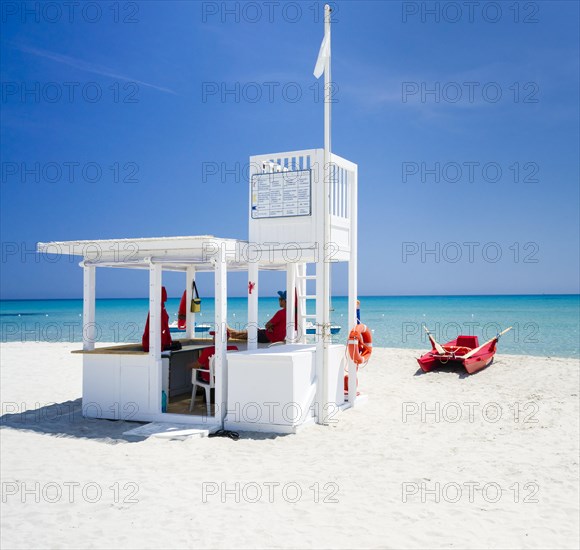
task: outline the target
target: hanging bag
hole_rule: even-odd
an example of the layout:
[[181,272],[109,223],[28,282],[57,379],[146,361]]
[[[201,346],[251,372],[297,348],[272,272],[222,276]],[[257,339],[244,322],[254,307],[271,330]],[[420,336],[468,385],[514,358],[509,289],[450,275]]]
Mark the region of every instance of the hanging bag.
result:
[[192,313],[196,313],[201,311],[201,299],[199,296],[197,288],[196,283],[194,280],[192,283],[192,296],[190,306],[190,310]]

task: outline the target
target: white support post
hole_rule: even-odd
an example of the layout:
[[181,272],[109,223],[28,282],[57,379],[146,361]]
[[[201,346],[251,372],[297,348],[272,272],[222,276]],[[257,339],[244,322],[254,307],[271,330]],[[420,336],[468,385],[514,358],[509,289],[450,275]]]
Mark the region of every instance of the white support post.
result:
[[192,313],[190,307],[192,296],[192,285],[195,280],[195,266],[188,266],[186,270],[186,338],[191,339],[195,338],[195,313]]
[[161,295],[162,269],[161,265],[150,263],[149,272],[150,277],[149,288],[149,369],[150,395],[150,407],[152,412],[160,413],[162,408],[162,371],[161,348]]
[[259,264],[254,261],[250,261],[248,268],[248,327],[247,325],[248,337],[247,348],[248,350],[257,349],[258,308],[259,286]]
[[96,270],[95,266],[88,266],[83,264],[83,350],[88,351],[94,349],[95,345],[95,303],[96,294],[95,289]]
[[296,338],[295,322],[296,300],[295,298],[296,294],[296,263],[288,263],[286,270],[286,291],[287,295],[286,318],[286,343],[296,343]]
[[227,348],[227,265],[224,252],[221,247],[215,265],[215,358],[214,362],[215,370],[215,394],[216,416],[223,425],[227,410],[227,360],[226,356]]
[[[357,261],[357,257],[358,237],[357,233],[358,221],[358,207],[357,200],[358,192],[357,188],[358,184],[358,176],[356,168],[352,174],[352,181],[350,181],[349,207],[350,233],[350,251],[348,265],[348,291],[349,295],[348,300],[348,331],[357,324],[356,308],[356,303],[358,298]],[[355,363],[349,359],[348,362],[348,378],[349,382],[348,401],[351,406],[355,405],[357,390],[357,369]]]

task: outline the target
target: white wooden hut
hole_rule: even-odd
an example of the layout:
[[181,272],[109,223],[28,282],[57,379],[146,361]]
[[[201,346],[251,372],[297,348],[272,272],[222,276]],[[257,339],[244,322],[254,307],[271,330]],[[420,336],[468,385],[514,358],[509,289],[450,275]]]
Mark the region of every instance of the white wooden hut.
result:
[[[83,313],[83,408],[85,416],[200,425],[212,429],[219,427],[288,433],[311,421],[326,423],[337,411],[356,403],[356,377],[353,373],[349,396],[343,392],[346,363],[345,344],[331,344],[328,326],[324,326],[323,286],[320,275],[324,263],[349,262],[348,328],[356,323],[356,242],[357,166],[333,154],[330,181],[324,185],[324,150],[308,150],[255,156],[250,158],[249,207],[249,241],[206,236],[194,236],[38,243],[38,251],[47,254],[81,255],[84,278]],[[211,341],[195,338],[195,314],[187,311],[187,328],[180,351],[162,351],[160,318],[163,271],[182,271],[189,304],[192,283],[197,273],[210,271],[215,274],[215,399],[210,416],[205,412],[182,413],[162,412],[162,392],[172,399],[174,389],[187,397],[191,390],[190,374],[186,368]],[[95,294],[98,268],[149,269],[150,350],[146,352],[137,344],[95,347]],[[257,344],[259,277],[261,270],[285,270],[287,295],[287,336],[285,345],[263,347]],[[227,272],[247,271],[252,292],[248,292],[248,342],[235,342],[241,351],[227,353]],[[324,193],[328,193],[330,237],[325,248],[320,237],[324,220]],[[306,327],[309,322],[316,327],[316,343],[307,343]],[[306,304],[316,303],[315,314],[308,316]],[[326,365],[322,360],[324,346],[329,357]]]

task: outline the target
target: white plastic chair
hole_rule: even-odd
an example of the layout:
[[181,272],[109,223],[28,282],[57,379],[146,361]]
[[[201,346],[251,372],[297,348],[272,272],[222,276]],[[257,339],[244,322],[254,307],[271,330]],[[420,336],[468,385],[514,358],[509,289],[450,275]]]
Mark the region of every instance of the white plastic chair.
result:
[[[203,387],[205,391],[205,395],[207,411],[207,415],[211,417],[211,389],[215,387],[215,372],[214,361],[215,357],[213,354],[209,359],[209,369],[192,369],[192,385],[193,383],[191,401],[189,411],[193,410],[197,389],[197,385]],[[201,379],[201,373],[209,373],[209,381],[207,382]],[[199,372],[200,376],[197,376]]]

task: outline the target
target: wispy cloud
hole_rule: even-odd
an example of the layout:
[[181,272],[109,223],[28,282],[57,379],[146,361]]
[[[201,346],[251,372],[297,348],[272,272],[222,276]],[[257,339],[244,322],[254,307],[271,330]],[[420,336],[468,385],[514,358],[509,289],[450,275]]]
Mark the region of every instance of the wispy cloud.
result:
[[[360,105],[368,109],[379,110],[383,108],[398,109],[416,113],[424,118],[446,120],[468,110],[475,112],[484,112],[492,108],[508,108],[514,104],[514,82],[520,82],[522,86],[528,81],[529,68],[504,61],[472,67],[461,71],[450,70],[446,72],[428,67],[414,74],[400,70],[392,74],[387,74],[383,65],[377,64],[353,64],[346,61],[344,63],[357,78],[351,78],[357,85],[346,84],[340,88],[340,92],[352,98]],[[488,100],[487,94],[494,99],[500,93],[498,102]],[[531,88],[525,92],[530,95],[535,88]],[[431,90],[424,99],[424,90]]]
[[32,47],[18,45],[17,47],[20,51],[40,57],[65,65],[69,66],[82,71],[122,81],[133,82],[144,87],[148,87],[162,92],[177,95],[177,93],[169,88],[161,86],[140,80],[127,75],[120,74],[109,68],[64,55],[41,49]]

